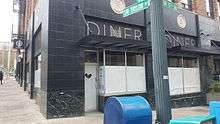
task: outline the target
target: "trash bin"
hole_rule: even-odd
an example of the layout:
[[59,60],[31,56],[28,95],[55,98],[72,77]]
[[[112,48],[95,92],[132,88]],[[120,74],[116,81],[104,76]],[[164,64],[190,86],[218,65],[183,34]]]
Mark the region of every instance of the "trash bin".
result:
[[209,104],[209,111],[210,115],[217,117],[216,118],[216,124],[220,124],[220,101],[211,101]]
[[215,124],[215,117],[213,116],[189,116],[185,117],[176,119],[172,119],[169,124]]
[[105,105],[104,112],[104,124],[152,124],[152,111],[150,106],[148,102],[143,97],[139,96],[135,96],[131,97],[112,97],[107,100]]

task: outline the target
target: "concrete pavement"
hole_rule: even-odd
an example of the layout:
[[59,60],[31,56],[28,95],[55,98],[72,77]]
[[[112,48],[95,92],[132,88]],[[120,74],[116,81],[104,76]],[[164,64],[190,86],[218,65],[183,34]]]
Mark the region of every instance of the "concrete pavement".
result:
[[[39,107],[36,105],[34,100],[29,99],[29,95],[25,92],[22,89],[13,78],[9,78],[11,79],[4,81],[4,85],[0,85],[0,124],[103,124],[103,114],[98,112],[91,113],[87,113],[85,117],[70,118],[58,119],[53,119],[47,120],[43,117],[39,111]],[[190,115],[204,115],[208,113],[208,108],[206,107],[193,107],[189,108],[184,108],[174,109],[172,110],[173,114],[173,118],[175,118]],[[155,119],[155,112],[153,112],[154,117]]]

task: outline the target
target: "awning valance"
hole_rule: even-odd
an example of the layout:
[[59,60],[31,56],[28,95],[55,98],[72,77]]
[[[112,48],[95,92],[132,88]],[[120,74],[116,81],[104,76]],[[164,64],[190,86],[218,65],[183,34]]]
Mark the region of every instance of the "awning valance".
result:
[[117,49],[126,49],[130,50],[131,49],[142,50],[146,50],[146,49],[151,47],[151,46],[150,42],[145,41],[141,40],[137,40],[125,39],[113,37],[104,36],[96,35],[90,35],[81,39],[77,44],[82,47],[90,48],[94,48],[101,49],[99,48],[112,49],[110,48]]
[[179,52],[190,53],[204,55],[220,55],[220,50],[219,48],[211,47],[207,48],[197,47],[187,47],[180,46],[176,47],[170,48],[167,50],[170,52]]
[[[90,35],[88,36],[87,36],[78,41],[77,44],[78,45],[82,47],[88,48],[103,49],[117,49],[132,50],[136,50],[141,51],[145,50],[150,51],[152,50],[151,42],[149,41],[138,40],[126,39],[119,38],[113,37],[104,36],[96,35]],[[220,50],[219,48],[211,47],[207,48],[197,47],[195,47],[178,46],[176,47],[168,48],[168,52],[176,52],[193,54],[206,55],[220,55]]]

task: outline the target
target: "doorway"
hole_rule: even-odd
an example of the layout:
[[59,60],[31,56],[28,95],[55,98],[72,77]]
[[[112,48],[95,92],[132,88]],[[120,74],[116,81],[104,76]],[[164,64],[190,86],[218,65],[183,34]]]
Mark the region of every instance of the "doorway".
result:
[[97,57],[98,59],[97,52],[91,51],[85,51],[85,72],[84,76],[85,86],[85,112],[87,112],[96,111],[97,109],[97,85],[98,79],[97,74],[98,64]]

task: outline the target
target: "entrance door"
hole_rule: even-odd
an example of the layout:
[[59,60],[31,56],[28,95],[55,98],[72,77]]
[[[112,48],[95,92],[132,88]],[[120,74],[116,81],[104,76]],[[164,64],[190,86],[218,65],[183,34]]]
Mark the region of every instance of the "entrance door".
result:
[[85,76],[84,74],[85,80],[85,110],[86,112],[93,111],[97,110],[97,64],[89,63],[90,64],[85,64]]
[[85,72],[84,76],[85,84],[85,110],[86,112],[95,111],[97,110],[97,65],[98,67],[97,60],[97,53],[95,52],[85,52]]

